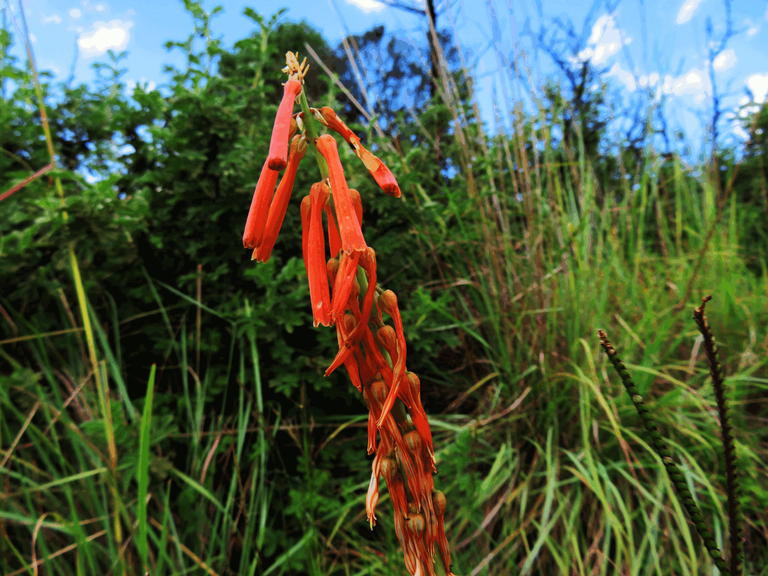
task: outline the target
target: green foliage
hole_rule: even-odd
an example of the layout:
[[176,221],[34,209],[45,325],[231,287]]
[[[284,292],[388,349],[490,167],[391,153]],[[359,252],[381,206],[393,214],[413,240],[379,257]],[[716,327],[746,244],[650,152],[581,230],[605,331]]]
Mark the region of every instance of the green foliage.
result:
[[[0,478],[5,503],[0,512],[0,558],[14,571],[32,572],[32,550],[51,574],[141,573],[147,563],[152,574],[405,574],[387,495],[382,492],[373,533],[364,520],[364,501],[370,475],[364,406],[342,372],[322,378],[338,347],[334,330],[313,329],[300,246],[299,202],[319,176],[311,158],[304,158],[281,234],[269,263],[257,266],[240,246],[245,217],[267,151],[280,91],[283,54],[310,45],[361,101],[365,101],[344,49],[330,47],[312,27],[244,9],[255,30],[228,49],[214,33],[217,10],[184,0],[195,26],[187,38],[165,44],[185,57],[164,87],[126,89],[121,54],[110,53],[94,87],[58,85],[41,76],[60,167],[0,203]],[[576,573],[697,574],[711,566],[638,433],[632,405],[606,380],[590,339],[598,324],[622,325],[621,345],[644,395],[648,390],[690,493],[712,520],[713,538],[721,548],[725,529],[721,472],[712,454],[719,441],[710,413],[716,399],[702,384],[705,374],[678,360],[699,348],[676,306],[704,290],[724,295],[720,347],[740,416],[734,427],[743,472],[746,574],[765,564],[766,439],[759,424],[766,417],[765,306],[764,246],[764,147],[758,137],[743,158],[724,152],[716,170],[610,140],[606,128],[613,103],[548,85],[537,113],[513,106],[515,131],[487,136],[472,99],[473,78],[460,68],[460,49],[440,34],[448,70],[438,87],[399,40],[375,31],[357,38],[362,68],[383,57],[375,77],[386,100],[376,129],[313,63],[305,90],[313,106],[332,105],[396,175],[404,194],[399,202],[383,194],[346,146],[340,149],[350,186],[362,193],[366,239],[377,251],[380,284],[397,291],[409,345],[408,368],[418,373],[435,440],[439,486],[448,498],[447,526],[456,574]],[[29,71],[10,54],[11,36],[0,32],[0,192],[49,162]],[[71,242],[83,272],[103,380],[108,383],[118,462],[113,474],[69,269]],[[53,191],[51,176],[61,177],[65,191],[63,205]],[[401,86],[418,86],[412,100],[403,100]],[[116,544],[115,517],[124,539]]]

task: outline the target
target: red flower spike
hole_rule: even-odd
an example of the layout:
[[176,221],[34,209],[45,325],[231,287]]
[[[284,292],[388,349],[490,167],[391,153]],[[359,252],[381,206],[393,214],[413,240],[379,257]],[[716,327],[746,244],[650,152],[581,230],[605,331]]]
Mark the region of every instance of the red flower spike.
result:
[[279,173],[269,168],[266,162],[262,169],[259,179],[255,188],[246,223],[243,238],[243,244],[245,249],[254,249],[260,244],[269,212],[269,210]]
[[333,293],[331,317],[334,320],[346,310],[347,306],[357,273],[358,264],[361,253],[356,251],[351,254],[342,252],[338,272],[333,287]]
[[279,171],[286,167],[287,162],[289,135],[295,98],[302,92],[302,83],[298,80],[290,79],[285,83],[283,95],[275,120],[272,133],[267,163],[270,169]]
[[290,150],[288,165],[278,186],[277,191],[270,207],[264,234],[256,253],[257,262],[267,262],[269,259],[284,219],[293,188],[298,167],[308,147],[306,139],[301,136],[297,136],[292,140]]
[[397,335],[398,345],[398,359],[396,364],[393,368],[394,375],[393,380],[394,384],[384,405],[382,417],[389,413],[393,405],[398,392],[399,385],[405,371],[406,353],[406,345],[402,322],[397,305],[397,298],[393,291],[387,290],[379,296],[378,303],[382,311],[390,315],[394,322]]
[[331,325],[330,314],[330,293],[327,278],[326,266],[325,245],[322,227],[322,214],[323,208],[329,197],[329,192],[327,187],[323,182],[313,184],[310,193],[310,206],[308,238],[305,249],[305,262],[307,269],[314,324],[315,328],[320,324],[327,326]]
[[367,246],[355,213],[350,192],[344,177],[344,173],[338,153],[337,143],[331,135],[326,134],[317,139],[317,148],[328,164],[331,186],[343,250],[347,253],[366,250]]
[[354,189],[350,189],[350,193],[352,198],[352,202],[358,222],[362,227],[363,219],[363,207],[361,197],[358,191]]
[[332,212],[330,205],[326,203],[325,209],[328,222],[328,232],[330,249],[332,257],[337,257],[342,247],[341,239],[339,235],[339,230]]

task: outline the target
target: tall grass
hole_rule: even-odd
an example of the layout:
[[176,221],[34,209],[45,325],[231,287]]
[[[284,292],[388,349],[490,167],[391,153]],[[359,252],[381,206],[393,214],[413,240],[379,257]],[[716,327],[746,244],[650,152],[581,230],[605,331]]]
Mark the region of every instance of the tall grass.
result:
[[[450,501],[446,522],[456,574],[690,575],[716,572],[675,497],[672,485],[640,433],[642,424],[618,382],[611,380],[595,334],[598,327],[609,327],[644,399],[653,409],[692,496],[712,520],[713,538],[722,549],[727,538],[723,471],[716,467],[719,439],[706,367],[699,362],[701,341],[689,322],[690,309],[704,293],[714,293],[718,306],[714,321],[731,392],[735,441],[742,471],[746,574],[764,574],[768,563],[768,439],[765,432],[768,340],[761,340],[768,323],[768,277],[751,275],[738,253],[745,211],[706,169],[700,179],[679,158],[665,159],[648,150],[638,170],[620,191],[604,188],[580,139],[569,148],[554,139],[539,93],[531,92],[532,112],[506,101],[515,129],[490,138],[471,117],[475,102],[462,106],[456,81],[443,64],[437,99],[453,116],[452,130],[441,137],[455,140],[457,176],[431,198],[415,176],[403,191],[428,274],[441,280],[424,284],[404,307],[429,311],[461,338],[462,377],[444,371],[438,379],[455,387],[459,400],[444,414],[431,414],[441,489]],[[0,388],[0,522],[0,561],[4,574],[313,574],[405,574],[388,506],[382,506],[375,534],[368,532],[363,508],[367,481],[329,483],[333,467],[317,455],[352,438],[363,451],[364,415],[312,417],[302,396],[298,420],[289,422],[264,407],[257,335],[231,319],[228,371],[239,383],[234,413],[204,405],[206,388],[212,384],[199,345],[201,317],[218,313],[173,287],[158,285],[146,276],[172,343],[156,370],[178,372],[184,387],[179,398],[183,426],[159,415],[155,367],[147,376],[147,397],[134,401],[124,390],[119,333],[128,319],[99,317],[80,301],[94,332],[87,356],[78,342],[83,329],[62,299],[60,334],[39,334],[18,310],[5,310],[22,335],[0,341],[0,355],[13,369]],[[270,466],[285,466],[282,453],[288,443],[296,447],[304,484],[294,487],[307,509],[302,530],[278,540],[269,527],[273,516],[297,512],[274,500]],[[194,306],[197,341],[167,313],[171,300]],[[98,410],[90,388],[97,377],[114,384]],[[187,447],[184,457],[163,454],[158,445],[168,436]],[[194,505],[203,511],[194,526],[179,524],[178,510]],[[110,412],[117,457],[112,459],[103,427]],[[390,150],[392,172],[408,172],[408,162]],[[329,432],[319,447],[310,432],[320,426]],[[419,332],[418,317],[406,315],[406,331]],[[462,81],[472,87],[471,72],[464,67]],[[336,506],[316,505],[321,498],[334,499]]]

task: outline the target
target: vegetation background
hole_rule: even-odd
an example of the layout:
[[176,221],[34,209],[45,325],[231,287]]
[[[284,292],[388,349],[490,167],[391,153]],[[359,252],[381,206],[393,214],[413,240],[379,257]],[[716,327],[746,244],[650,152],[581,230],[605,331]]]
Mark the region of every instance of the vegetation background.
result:
[[[712,574],[716,571],[678,503],[660,461],[640,436],[642,425],[600,348],[596,329],[607,330],[657,419],[719,542],[726,541],[724,475],[714,397],[691,309],[709,292],[715,297],[708,310],[727,376],[741,475],[747,574],[768,574],[768,368],[768,106],[743,119],[751,138],[743,149],[722,149],[714,131],[706,156],[694,163],[654,144],[664,116],[650,98],[625,134],[609,133],[606,127],[626,106],[608,92],[586,89],[602,78],[588,61],[529,91],[533,110],[514,102],[515,130],[490,134],[479,120],[472,73],[447,27],[418,51],[379,28],[331,47],[311,26],[245,11],[255,31],[228,50],[216,38],[214,17],[193,0],[183,0],[196,25],[188,37],[165,45],[186,55],[187,67],[171,68],[163,90],[125,89],[120,53],[98,67],[98,86],[55,84],[44,70],[39,77],[58,166],[0,202],[0,572],[5,575],[144,574],[259,575],[406,574],[384,490],[374,531],[365,521],[364,500],[370,474],[364,404],[341,372],[322,377],[337,344],[333,330],[313,329],[300,246],[298,203],[317,176],[306,162],[297,179],[292,205],[270,263],[256,266],[240,246],[246,211],[265,155],[281,89],[283,54],[310,45],[332,76],[314,61],[305,88],[311,104],[332,106],[376,151],[397,176],[404,199],[385,197],[347,155],[348,177],[364,198],[366,239],[377,251],[380,283],[398,293],[409,346],[409,368],[421,376],[423,401],[435,434],[439,487],[448,497],[447,528],[457,575],[548,574]],[[50,162],[30,64],[11,55],[11,24],[0,33],[0,190],[9,189]],[[368,115],[357,72],[362,67],[382,98],[375,119]],[[511,63],[507,73],[525,78],[525,61]],[[83,322],[83,312],[92,322],[93,352]],[[85,289],[79,297],[72,253]]]

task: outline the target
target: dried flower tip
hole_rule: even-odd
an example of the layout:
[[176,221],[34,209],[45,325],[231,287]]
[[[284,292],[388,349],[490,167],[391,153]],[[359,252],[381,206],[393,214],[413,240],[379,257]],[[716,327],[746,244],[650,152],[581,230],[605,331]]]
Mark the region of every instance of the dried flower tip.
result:
[[306,64],[306,56],[300,64],[298,60],[298,53],[288,52],[286,53],[286,67],[282,68],[282,72],[288,74],[290,79],[295,79],[301,81],[302,84],[310,66]]

